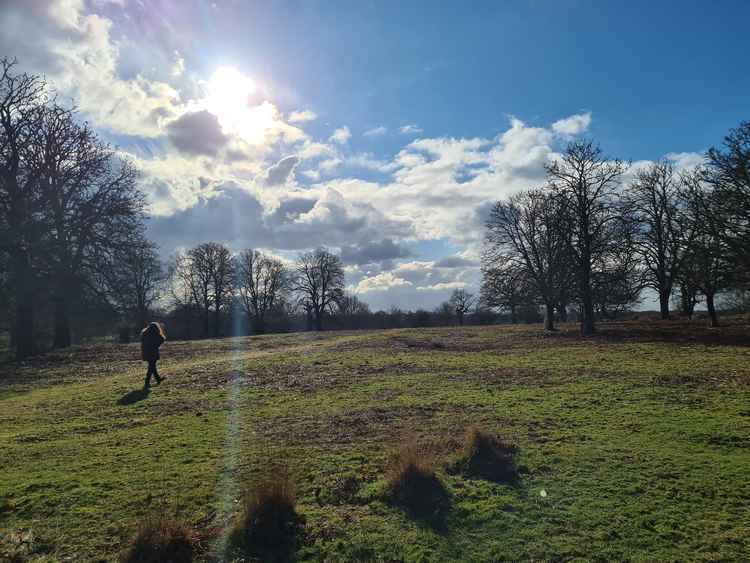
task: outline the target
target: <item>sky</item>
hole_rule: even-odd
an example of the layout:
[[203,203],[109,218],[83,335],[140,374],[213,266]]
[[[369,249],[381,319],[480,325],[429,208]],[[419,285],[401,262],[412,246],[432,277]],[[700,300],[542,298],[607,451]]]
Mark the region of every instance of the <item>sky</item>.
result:
[[162,0],[0,0],[0,56],[17,57],[20,70],[44,74],[64,102],[77,105],[81,116],[141,170],[141,186],[149,201],[148,233],[165,257],[204,241],[224,242],[234,250],[255,247],[291,262],[301,251],[324,245],[342,255],[348,289],[376,309],[435,307],[458,287],[477,292],[484,219],[492,203],[517,191],[544,184],[544,165],[557,157],[569,141],[583,137],[597,140],[606,154],[632,163],[631,171],[655,159],[668,158],[679,168],[692,166],[733,127],[750,118],[748,2],[542,0],[473,2]]

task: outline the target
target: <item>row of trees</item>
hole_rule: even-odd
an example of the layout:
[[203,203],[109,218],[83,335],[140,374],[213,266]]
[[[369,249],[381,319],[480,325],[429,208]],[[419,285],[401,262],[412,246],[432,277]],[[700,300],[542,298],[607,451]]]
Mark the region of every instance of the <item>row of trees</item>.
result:
[[582,333],[591,334],[595,329],[595,319],[636,303],[643,289],[652,288],[658,296],[662,319],[670,318],[670,302],[677,293],[681,311],[690,317],[700,298],[704,299],[713,326],[718,323],[715,300],[718,293],[746,289],[750,276],[750,179],[750,123],[745,123],[728,134],[722,147],[709,149],[704,164],[690,170],[678,172],[669,161],[660,161],[638,171],[629,183],[622,180],[629,167],[620,160],[606,158],[599,147],[588,141],[571,142],[562,157],[547,166],[547,184],[495,203],[488,220],[483,261],[482,301],[487,305],[507,309],[514,315],[517,308],[528,302],[540,305],[545,309],[545,329],[554,329],[554,319],[566,320],[570,305],[580,311]]

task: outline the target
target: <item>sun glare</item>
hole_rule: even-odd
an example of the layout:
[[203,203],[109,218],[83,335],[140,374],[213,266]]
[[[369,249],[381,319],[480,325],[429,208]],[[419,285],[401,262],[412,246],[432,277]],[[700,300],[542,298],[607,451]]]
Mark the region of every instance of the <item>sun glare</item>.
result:
[[266,132],[273,124],[275,117],[275,107],[268,102],[253,105],[253,95],[257,93],[257,87],[254,81],[235,68],[226,66],[222,66],[215,71],[208,82],[206,96],[204,103],[206,109],[218,117],[220,125],[225,133],[235,134],[252,143],[262,143]]

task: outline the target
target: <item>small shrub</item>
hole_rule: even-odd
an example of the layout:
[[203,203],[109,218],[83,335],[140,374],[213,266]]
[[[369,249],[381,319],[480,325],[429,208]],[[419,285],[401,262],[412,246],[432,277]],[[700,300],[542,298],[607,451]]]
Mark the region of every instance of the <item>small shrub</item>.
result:
[[455,467],[468,475],[496,482],[512,482],[516,480],[518,473],[515,458],[518,448],[513,444],[503,440],[495,435],[483,431],[476,427],[469,427],[465,433],[462,453]]
[[386,477],[391,498],[395,504],[403,507],[414,517],[435,522],[441,521],[448,504],[448,495],[445,488],[434,472],[432,461],[428,455],[421,451],[414,440],[410,440],[403,444],[392,460]]
[[238,516],[229,540],[234,546],[251,553],[263,555],[267,558],[284,558],[284,554],[290,553],[294,545],[296,532],[302,520],[295,510],[296,502],[293,484],[287,475],[283,472],[278,475],[261,482],[246,496],[243,510]]
[[144,521],[139,527],[131,545],[123,554],[120,560],[124,563],[145,563],[170,562],[175,563],[192,562],[195,552],[195,536],[193,530],[186,525],[174,520],[164,517],[151,517]]

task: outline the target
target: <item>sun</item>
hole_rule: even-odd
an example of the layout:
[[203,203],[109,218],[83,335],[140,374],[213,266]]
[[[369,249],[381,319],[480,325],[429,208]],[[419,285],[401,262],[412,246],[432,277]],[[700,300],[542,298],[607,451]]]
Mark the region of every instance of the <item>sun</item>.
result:
[[254,105],[252,100],[257,99],[258,87],[252,79],[233,67],[223,66],[216,69],[207,83],[204,104],[205,109],[217,116],[223,131],[228,134],[234,134],[251,143],[258,144],[264,141],[266,131],[273,126],[275,119],[275,107],[267,101]]

